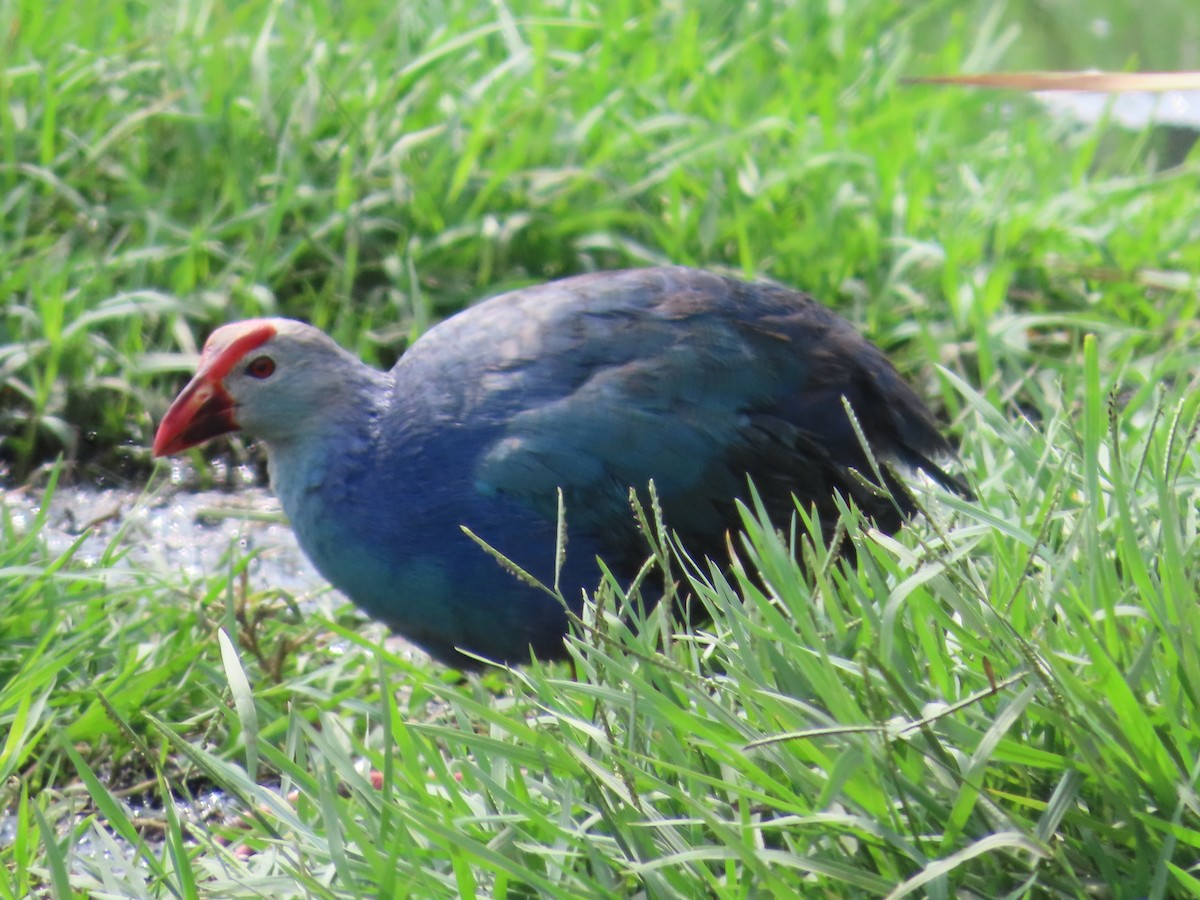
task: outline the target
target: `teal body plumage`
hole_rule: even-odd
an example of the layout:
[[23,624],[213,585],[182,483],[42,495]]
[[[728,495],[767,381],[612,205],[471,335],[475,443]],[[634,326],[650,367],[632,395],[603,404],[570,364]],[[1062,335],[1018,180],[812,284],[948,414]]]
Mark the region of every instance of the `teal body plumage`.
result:
[[258,320],[226,326],[212,335],[196,377],[177,400],[156,437],[156,453],[172,452],[237,427],[266,443],[272,482],[302,546],[321,573],[365,610],[449,663],[464,664],[459,648],[508,663],[562,655],[566,615],[556,600],[510,577],[462,532],[463,525],[547,584],[553,581],[557,490],[564,491],[570,540],[560,586],[574,608],[599,579],[598,557],[629,578],[647,555],[628,507],[628,490],[654,479],[668,523],[694,552],[722,557],[726,532],[739,526],[734,503],[752,479],[774,517],[785,523],[796,498],[831,520],[835,491],[852,497],[888,532],[913,510],[907,492],[887,474],[896,501],[866,491],[849,469],[871,473],[857,435],[844,410],[843,397],[851,404],[874,453],[882,459],[959,486],[936,462],[951,453],[930,412],[882,354],[841,318],[802,293],[688,269],[647,269],[586,275],[498,296],[431,328],[386,375],[363,365],[313,328],[285,320]]

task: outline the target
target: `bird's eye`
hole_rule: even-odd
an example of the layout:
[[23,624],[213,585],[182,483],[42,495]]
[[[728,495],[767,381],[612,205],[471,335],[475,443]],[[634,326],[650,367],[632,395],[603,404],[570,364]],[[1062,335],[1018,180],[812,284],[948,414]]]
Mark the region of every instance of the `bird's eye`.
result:
[[270,356],[259,356],[249,362],[245,370],[246,374],[257,379],[265,379],[271,376],[275,370],[275,362]]

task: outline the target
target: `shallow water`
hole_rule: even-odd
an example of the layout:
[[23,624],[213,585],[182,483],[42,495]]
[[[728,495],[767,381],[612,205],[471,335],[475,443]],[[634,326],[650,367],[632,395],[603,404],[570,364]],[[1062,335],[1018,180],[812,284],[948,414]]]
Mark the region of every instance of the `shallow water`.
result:
[[1045,91],[1034,95],[1055,114],[1070,116],[1082,122],[1093,124],[1107,117],[1123,127],[1139,131],[1152,125],[1185,128],[1196,131],[1200,129],[1200,91],[1183,91],[1178,90],[1159,93],[1132,91],[1117,93]]
[[[302,554],[274,496],[247,477],[248,485],[235,491],[225,490],[190,491],[166,484],[151,493],[75,486],[59,487],[53,495],[41,534],[52,557],[62,554],[87,531],[74,557],[83,566],[99,566],[115,540],[125,555],[116,567],[136,567],[151,571],[179,573],[193,579],[221,569],[231,548],[246,552],[258,551],[251,565],[255,578],[300,595],[319,590],[325,582]],[[42,502],[39,491],[12,491],[0,497],[17,532],[34,527]]]
[[[255,585],[283,589],[293,596],[302,610],[332,596],[326,583],[305,558],[272,493],[256,483],[251,470],[236,470],[220,480],[237,485],[236,489],[194,491],[186,486],[196,480],[193,472],[179,465],[151,491],[73,486],[59,487],[53,494],[40,532],[50,559],[62,554],[83,537],[74,555],[76,563],[88,567],[107,566],[112,571],[164,573],[166,577],[183,581],[203,578],[228,567],[231,550],[239,556],[253,554],[247,570]],[[87,869],[90,861],[104,859],[108,870],[114,858],[139,867],[134,849],[110,834],[100,836],[90,829],[71,846],[72,867]],[[206,791],[194,801],[174,804],[181,822],[194,824],[236,818],[242,810],[220,791]],[[42,504],[41,490],[0,491],[0,506],[18,534],[35,528]],[[0,814],[0,846],[16,841],[16,818]],[[421,652],[400,638],[388,637],[389,651],[417,657]],[[163,819],[162,809],[131,805],[130,814],[149,819]],[[57,824],[61,840],[78,822],[70,818]]]
[[[232,554],[250,558],[245,568],[254,585],[288,592],[302,611],[315,609],[318,597],[331,598],[336,606],[346,601],[329,586],[303,554],[277,500],[268,488],[259,484],[248,465],[229,470],[217,463],[218,480],[231,488],[195,490],[196,472],[186,465],[173,460],[169,480],[158,480],[148,491],[71,485],[55,489],[40,534],[52,559],[80,542],[73,555],[76,565],[153,573],[184,583],[226,571]],[[17,532],[33,528],[41,511],[42,491],[22,490],[0,493],[0,503]],[[399,637],[388,636],[388,650],[408,657],[425,656],[417,647]]]

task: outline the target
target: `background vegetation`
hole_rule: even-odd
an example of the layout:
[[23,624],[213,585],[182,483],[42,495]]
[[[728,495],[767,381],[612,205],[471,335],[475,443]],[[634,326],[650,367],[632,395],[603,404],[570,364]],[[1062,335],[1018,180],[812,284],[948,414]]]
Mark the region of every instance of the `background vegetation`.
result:
[[[441,2],[54,3],[0,0],[0,446],[7,484],[46,498],[32,520],[0,504],[0,808],[8,811],[0,896],[792,896],[1179,896],[1200,894],[1200,723],[1198,397],[1199,164],[1180,137],[1052,119],[1031,98],[901,85],[907,75],[1029,67],[1195,68],[1200,14],[1182,0],[1154,5],[920,2]],[[691,562],[651,527],[647,540],[713,614],[712,626],[679,636],[657,619],[635,636],[612,618],[621,586],[607,586],[598,622],[608,636],[578,643],[575,667],[538,667],[464,682],[399,652],[332,599],[300,621],[235,543],[225,566],[198,579],[121,563],[136,533],[122,526],[99,559],[50,546],[45,519],[58,477],[139,482],[151,473],[147,439],[204,334],[220,321],[272,312],[306,318],[383,366],[430,323],[483,294],[584,269],[666,262],[720,267],[812,290],[883,344],[952,425],[979,502],[929,495],[927,517],[895,540],[859,533],[859,567],[831,563],[797,532],[778,536],[748,512],[742,567],[725,574]],[[214,786],[243,816],[206,819],[200,799]]]

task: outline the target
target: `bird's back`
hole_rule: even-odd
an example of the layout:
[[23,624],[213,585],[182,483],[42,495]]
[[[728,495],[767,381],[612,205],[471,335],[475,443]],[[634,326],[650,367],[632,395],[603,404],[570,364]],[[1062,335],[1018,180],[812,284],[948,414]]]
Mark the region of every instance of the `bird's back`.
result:
[[[472,513],[492,528],[496,543],[548,562],[559,487],[566,497],[571,573],[587,588],[597,583],[596,553],[624,574],[631,574],[646,555],[628,506],[628,491],[654,480],[669,523],[696,552],[721,555],[727,531],[739,527],[734,498],[746,496],[749,477],[774,515],[783,519],[794,509],[792,494],[827,518],[835,516],[834,491],[854,498],[883,530],[896,530],[911,507],[901,486],[885,473],[896,500],[867,491],[850,470],[875,478],[842,401],[849,402],[878,460],[926,470],[935,477],[948,478],[935,461],[951,452],[929,411],[885,357],[847,322],[811,298],[789,289],[676,267],[586,275],[512,292],[481,303],[439,325],[416,343],[395,367],[394,429],[415,443],[434,441],[438,458],[453,459],[460,513],[469,527]],[[532,535],[528,517],[509,523],[491,512],[529,511],[542,527]]]

